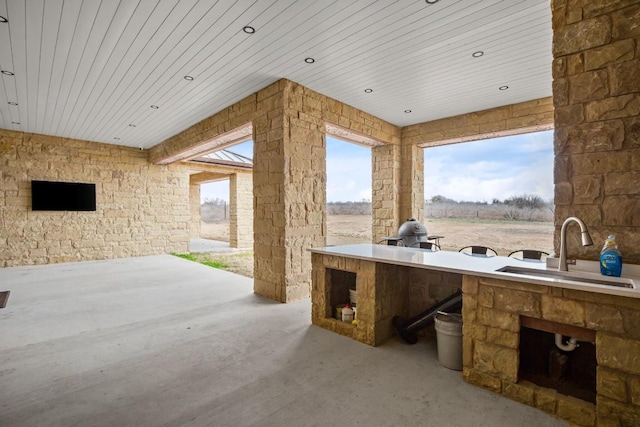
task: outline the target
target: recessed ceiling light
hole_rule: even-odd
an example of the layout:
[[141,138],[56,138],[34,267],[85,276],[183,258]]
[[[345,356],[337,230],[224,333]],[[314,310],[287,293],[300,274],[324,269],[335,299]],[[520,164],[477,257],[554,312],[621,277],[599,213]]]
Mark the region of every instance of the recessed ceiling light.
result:
[[315,62],[315,59],[310,57],[306,57],[304,61],[309,64],[311,64]]
[[477,51],[472,54],[472,57],[476,58],[480,57],[484,55],[484,52],[482,51]]
[[409,109],[408,109],[403,111],[406,113],[410,113],[413,111]]
[[255,29],[254,27],[249,26],[245,26],[244,28],[243,26],[243,31],[248,34],[254,34],[256,30]]
[[7,23],[8,21],[8,19],[6,17],[2,16],[0,16],[0,23]]
[[149,106],[153,109],[159,109],[159,106],[155,105],[154,105]]
[[188,76],[184,76],[184,79],[188,81],[193,81],[194,79],[194,77],[187,75]]
[[508,89],[510,87],[505,85],[500,87],[499,86],[499,90],[503,91]]
[[132,127],[136,127],[136,125],[134,124],[130,124],[127,126]]
[[5,70],[1,70],[0,73],[1,73],[8,76],[13,76],[14,74],[13,72]]
[[426,0],[424,1],[428,4],[434,4],[438,2],[440,0]]
[[19,104],[16,102],[8,102],[8,104],[13,106],[17,106]]
[[22,123],[18,122],[14,122],[16,121],[12,122],[11,123],[15,125],[19,125]]
[[363,91],[366,93],[372,93],[373,91],[373,89],[369,88],[368,88]]

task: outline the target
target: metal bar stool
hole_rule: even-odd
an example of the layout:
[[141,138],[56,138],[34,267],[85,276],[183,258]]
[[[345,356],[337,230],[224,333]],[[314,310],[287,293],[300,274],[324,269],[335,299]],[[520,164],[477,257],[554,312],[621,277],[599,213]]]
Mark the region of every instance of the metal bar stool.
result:
[[498,256],[497,252],[493,249],[489,247],[477,245],[472,245],[470,246],[466,246],[458,250],[458,252],[466,253],[475,256],[485,257],[494,256]]

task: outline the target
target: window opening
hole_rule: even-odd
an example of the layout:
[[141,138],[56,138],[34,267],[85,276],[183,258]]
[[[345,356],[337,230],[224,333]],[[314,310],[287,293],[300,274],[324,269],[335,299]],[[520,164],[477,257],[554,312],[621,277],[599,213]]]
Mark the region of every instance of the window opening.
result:
[[503,257],[516,250],[525,249],[553,252],[553,130],[526,134],[425,148],[424,154],[425,174],[425,224],[430,234],[438,234],[446,236],[441,241],[442,249],[456,250],[469,245],[481,245],[493,247]]
[[326,141],[326,160],[327,182],[326,186],[327,214],[327,245],[337,245],[359,243],[370,243],[372,239],[371,199],[372,195],[371,172],[371,149],[364,146],[327,136]]

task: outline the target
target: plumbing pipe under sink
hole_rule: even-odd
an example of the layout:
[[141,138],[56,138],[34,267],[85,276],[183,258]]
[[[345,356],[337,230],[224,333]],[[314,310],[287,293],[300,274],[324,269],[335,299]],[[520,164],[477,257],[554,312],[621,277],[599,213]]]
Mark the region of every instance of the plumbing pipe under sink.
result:
[[563,344],[563,335],[561,334],[556,333],[555,336],[555,344],[560,350],[567,351],[567,352],[572,351],[578,346],[577,341],[578,340],[574,337],[570,337],[569,341],[565,344],[564,342]]

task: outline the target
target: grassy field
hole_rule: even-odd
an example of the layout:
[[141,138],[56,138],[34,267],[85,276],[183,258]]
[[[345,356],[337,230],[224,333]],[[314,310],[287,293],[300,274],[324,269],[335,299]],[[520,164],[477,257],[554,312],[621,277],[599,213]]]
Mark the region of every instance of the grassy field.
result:
[[[474,244],[488,246],[496,250],[499,255],[508,255],[511,251],[519,249],[535,249],[553,253],[553,222],[514,221],[482,219],[437,218],[426,220],[424,224],[427,228],[429,235],[441,235],[445,237],[440,242],[443,250],[457,251],[461,247]],[[371,215],[328,215],[327,220],[327,245],[336,245],[371,242]],[[215,254],[198,254],[196,261],[227,264],[223,269],[253,278],[253,260],[252,251],[243,253]],[[214,240],[229,241],[229,225],[227,220],[209,223],[201,222],[201,237]]]

